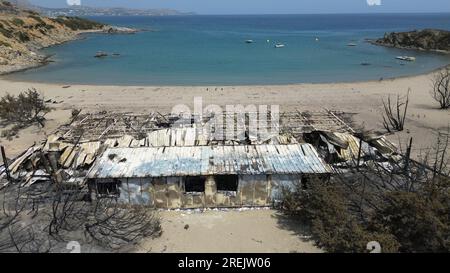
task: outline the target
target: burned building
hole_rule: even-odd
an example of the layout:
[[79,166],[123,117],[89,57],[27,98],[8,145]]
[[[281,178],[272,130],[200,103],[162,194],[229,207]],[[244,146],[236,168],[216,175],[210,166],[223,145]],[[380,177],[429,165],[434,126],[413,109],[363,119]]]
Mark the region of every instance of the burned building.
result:
[[308,179],[312,176],[325,176],[331,172],[331,167],[320,158],[314,148],[309,144],[293,144],[289,145],[258,145],[171,147],[109,148],[94,164],[87,174],[88,182],[93,196],[111,195],[126,203],[143,204],[160,208],[193,208],[216,207],[268,206],[277,201],[282,187],[292,187],[294,183],[300,183]]
[[0,189],[13,181],[20,181],[22,186],[31,186],[41,183],[60,183],[71,187],[75,186],[85,191],[92,198],[114,198],[123,203],[144,205],[159,208],[204,208],[254,206],[269,206],[281,200],[282,189],[291,188],[295,185],[306,185],[313,177],[327,178],[338,172],[344,172],[352,166],[365,167],[376,161],[384,164],[388,167],[402,158],[391,143],[383,136],[365,135],[356,134],[346,121],[346,115],[326,110],[321,112],[298,112],[281,113],[279,123],[274,123],[280,132],[253,135],[245,122],[240,123],[242,128],[235,127],[242,134],[232,138],[221,139],[215,137],[214,130],[207,130],[190,123],[181,126],[173,126],[173,118],[156,113],[137,115],[126,113],[90,113],[78,116],[69,124],[62,126],[42,143],[34,145],[6,165],[0,165]]

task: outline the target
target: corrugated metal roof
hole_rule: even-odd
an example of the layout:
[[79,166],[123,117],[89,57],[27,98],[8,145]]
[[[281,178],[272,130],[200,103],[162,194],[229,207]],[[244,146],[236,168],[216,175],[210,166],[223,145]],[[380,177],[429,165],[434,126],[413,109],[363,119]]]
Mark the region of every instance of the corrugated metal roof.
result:
[[296,144],[292,145],[251,145],[229,146],[206,146],[184,147],[151,147],[129,148],[108,148],[94,164],[88,173],[87,178],[114,178],[188,176],[193,176],[218,174],[290,174],[313,173],[330,173],[331,169],[319,156],[313,146],[309,144]]

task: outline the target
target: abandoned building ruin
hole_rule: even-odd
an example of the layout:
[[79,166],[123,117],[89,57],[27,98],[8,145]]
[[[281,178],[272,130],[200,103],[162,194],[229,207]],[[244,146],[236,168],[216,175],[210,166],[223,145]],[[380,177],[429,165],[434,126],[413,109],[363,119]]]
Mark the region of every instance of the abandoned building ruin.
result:
[[[252,135],[248,129],[248,116],[241,117],[233,116],[234,120],[242,118],[235,129],[243,135],[234,139],[218,139],[209,131],[205,131],[189,121],[180,126],[173,126],[181,118],[157,113],[143,114],[99,112],[78,115],[68,124],[62,126],[42,143],[33,146],[19,156],[0,165],[0,188],[18,180],[24,187],[42,183],[59,183],[87,189],[86,195],[92,200],[99,198],[114,198],[124,203],[166,209],[272,206],[281,200],[282,190],[291,188],[297,183],[305,185],[314,178],[326,179],[349,164],[363,165],[373,159],[386,162],[400,159],[396,147],[382,135],[358,136],[349,124],[347,114],[325,110],[316,112],[297,112],[281,113],[276,119],[269,113],[268,120],[279,129],[275,135],[266,130],[264,135]],[[213,117],[205,116],[205,122]]]

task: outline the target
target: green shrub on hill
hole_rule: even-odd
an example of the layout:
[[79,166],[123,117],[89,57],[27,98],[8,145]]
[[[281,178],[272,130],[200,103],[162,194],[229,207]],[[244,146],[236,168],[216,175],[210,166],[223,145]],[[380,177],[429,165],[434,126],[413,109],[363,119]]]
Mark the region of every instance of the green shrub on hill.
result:
[[19,31],[17,32],[16,33],[16,38],[21,42],[26,42],[30,41],[30,39],[29,35],[23,32]]
[[18,18],[14,18],[12,21],[13,24],[17,26],[23,26],[25,23],[22,19]]
[[78,17],[65,17],[61,16],[54,19],[52,19],[56,22],[64,25],[75,31],[76,30],[83,30],[98,29],[104,26],[104,24],[89,20]]

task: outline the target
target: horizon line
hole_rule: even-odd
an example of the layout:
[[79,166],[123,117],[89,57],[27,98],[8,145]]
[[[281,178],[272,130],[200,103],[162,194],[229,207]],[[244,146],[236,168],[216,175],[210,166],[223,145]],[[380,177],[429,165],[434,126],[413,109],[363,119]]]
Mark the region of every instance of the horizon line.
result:
[[141,10],[143,11],[148,10],[173,10],[182,13],[186,13],[189,15],[218,15],[222,16],[233,15],[287,15],[337,15],[368,14],[443,14],[450,13],[450,10],[446,11],[374,11],[352,12],[326,12],[288,13],[232,13],[201,13],[194,11],[187,11],[179,10],[176,8],[160,7],[162,8],[143,8],[121,7],[117,6],[113,7],[91,6],[83,5],[77,6],[55,7],[50,7],[35,5],[35,6],[43,8],[52,9],[66,9],[83,7],[92,8],[120,9]]
[[[127,15],[130,16],[266,16],[283,15],[287,16],[300,15],[412,15],[417,14],[415,15],[440,14],[450,14],[450,11],[421,12],[362,12],[340,13],[233,13],[235,14],[227,13],[207,13],[209,14],[192,12],[178,11],[183,14],[161,15]],[[115,16],[122,16],[120,15],[112,15]],[[102,16],[101,14],[97,16]]]
[[438,11],[416,12],[346,12],[326,13],[328,12],[320,13],[206,13],[186,12],[181,11],[179,12],[188,13],[195,13],[191,15],[219,15],[223,16],[242,15],[247,15],[251,16],[252,15],[348,15],[359,14],[363,15],[374,14],[450,14],[450,11]]

